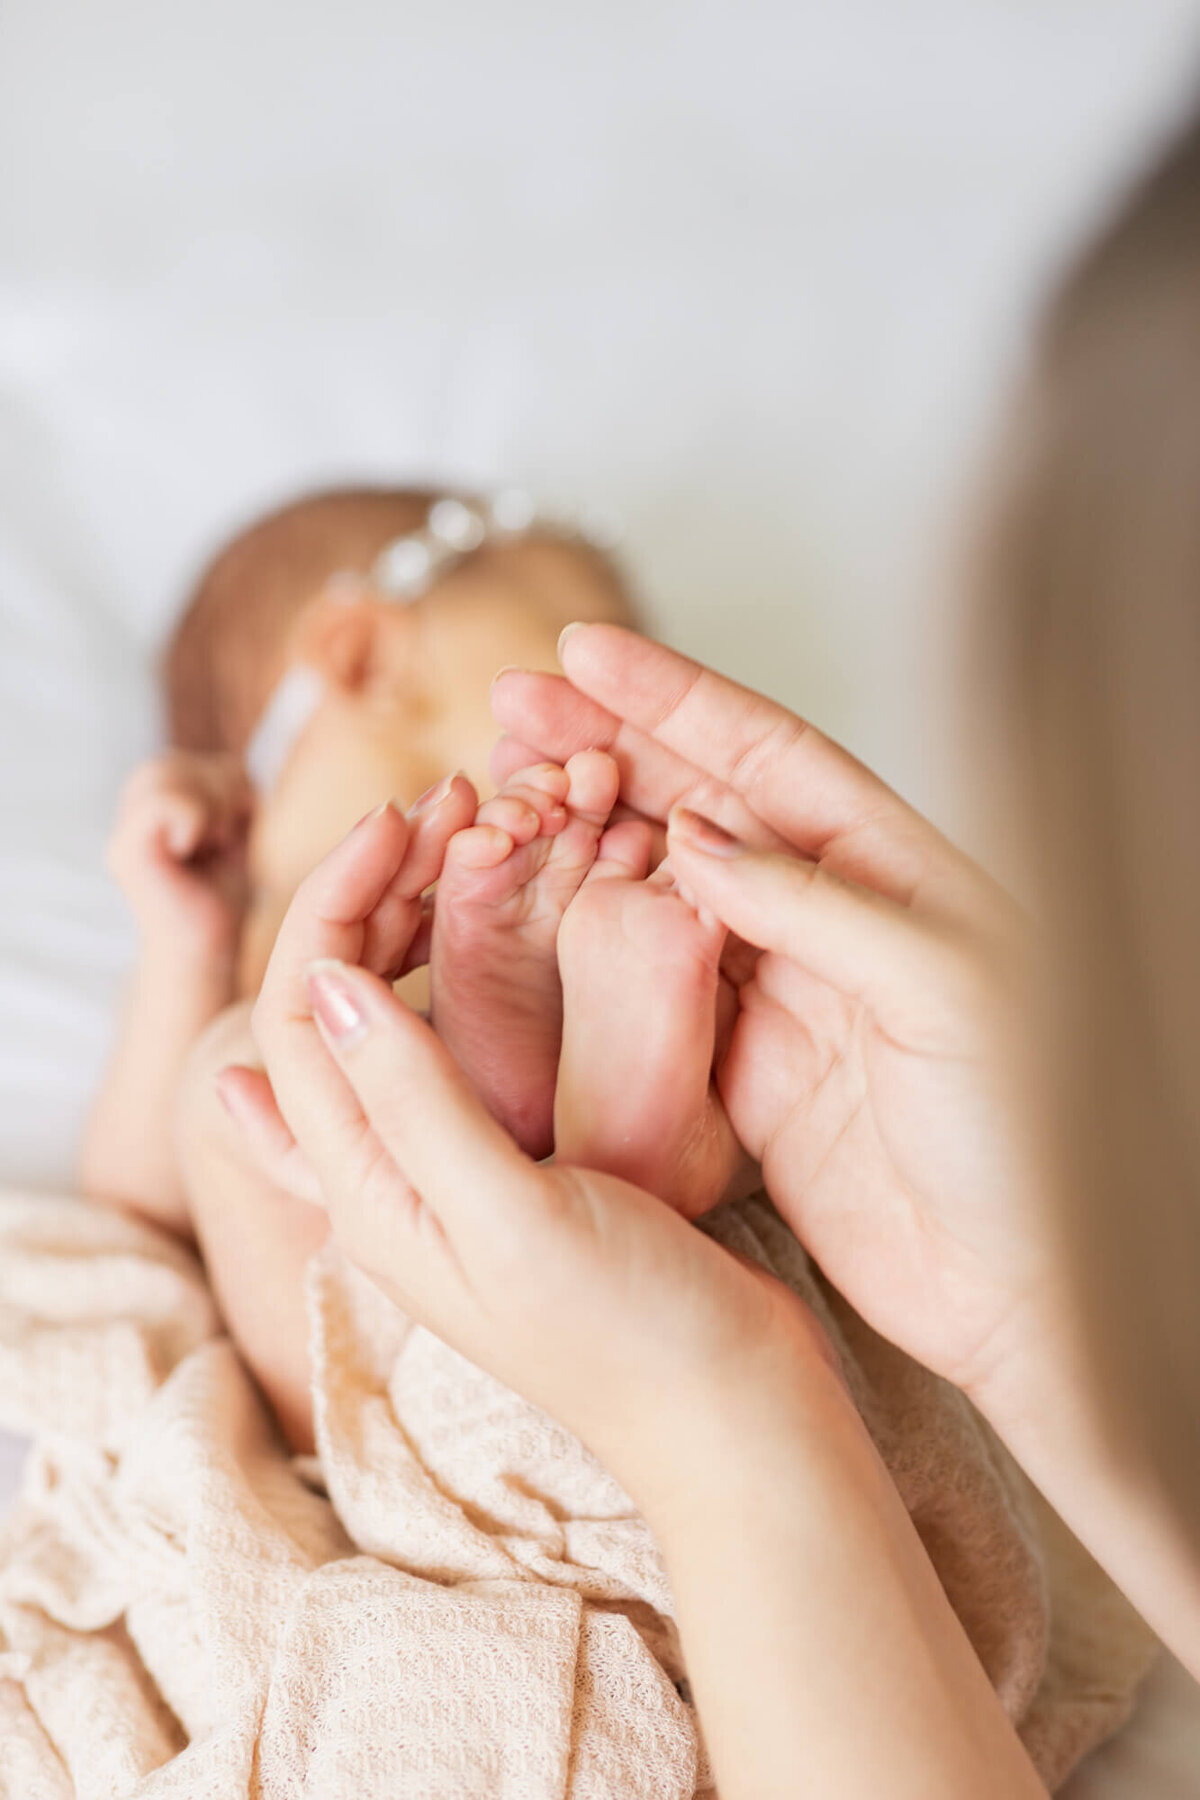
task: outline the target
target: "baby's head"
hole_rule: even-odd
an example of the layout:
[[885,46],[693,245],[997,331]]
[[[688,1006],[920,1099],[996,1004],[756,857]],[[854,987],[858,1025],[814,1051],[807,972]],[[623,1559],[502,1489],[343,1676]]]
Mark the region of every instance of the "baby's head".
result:
[[[455,551],[413,597],[388,591],[388,547],[425,531],[440,494],[421,490],[339,489],[309,495],[255,521],[222,548],[201,576],[168,648],[164,670],[170,738],[179,748],[245,754],[286,678],[304,690],[300,729],[283,734],[282,758],[261,795],[250,851],[255,907],[250,930],[264,945],[299,881],[357,818],[388,796],[408,804],[445,772],[461,767],[483,794],[489,791],[488,757],[497,732],[489,714],[490,679],[505,664],[554,669],[558,634],[573,619],[632,622],[633,602],[610,556],[580,535],[539,526],[486,533],[476,548]],[[466,537],[476,535],[488,509],[471,502]],[[421,555],[421,541],[400,546],[397,570]],[[450,508],[449,526],[465,524]]]

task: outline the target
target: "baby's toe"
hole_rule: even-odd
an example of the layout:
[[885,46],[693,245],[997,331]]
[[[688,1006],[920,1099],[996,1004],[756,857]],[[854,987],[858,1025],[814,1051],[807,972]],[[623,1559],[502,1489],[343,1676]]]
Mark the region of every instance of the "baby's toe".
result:
[[604,751],[592,750],[577,753],[567,761],[564,772],[568,781],[567,804],[571,813],[600,825],[606,824],[618,798],[620,783],[619,771],[615,760]]
[[569,819],[563,800],[570,785],[564,769],[545,763],[520,771],[504,789],[479,807],[474,824],[453,836],[447,848],[439,889],[444,908],[476,900],[491,906],[517,892],[540,868],[546,846],[538,840],[549,840],[563,830]]
[[511,857],[516,846],[514,835],[496,824],[480,823],[461,830],[449,841],[438,886],[439,897],[443,899],[457,892],[481,871],[497,869]]
[[599,839],[595,861],[584,880],[586,885],[598,880],[619,879],[639,881],[647,877],[653,853],[653,830],[647,822],[628,818],[606,829]]

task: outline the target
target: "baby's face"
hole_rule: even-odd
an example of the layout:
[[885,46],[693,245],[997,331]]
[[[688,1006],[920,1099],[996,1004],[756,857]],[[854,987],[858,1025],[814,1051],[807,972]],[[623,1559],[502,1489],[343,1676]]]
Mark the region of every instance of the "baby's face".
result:
[[556,669],[557,620],[522,591],[515,577],[462,570],[446,586],[411,604],[372,608],[376,623],[368,671],[360,681],[329,686],[321,705],[294,745],[277,783],[261,802],[250,845],[250,870],[255,902],[248,926],[243,991],[255,989],[283,910],[303,877],[366,811],[390,797],[407,806],[445,773],[462,768],[483,796],[493,790],[487,764],[497,733],[489,708],[490,683],[498,669],[507,665]]

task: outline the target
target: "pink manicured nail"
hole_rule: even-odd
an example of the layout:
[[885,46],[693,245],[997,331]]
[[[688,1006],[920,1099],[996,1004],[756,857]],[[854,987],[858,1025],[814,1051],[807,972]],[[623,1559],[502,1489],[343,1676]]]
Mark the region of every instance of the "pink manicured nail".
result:
[[464,772],[457,770],[434,784],[418,797],[409,809],[411,813],[430,810],[448,797],[455,781]]
[[356,831],[372,821],[382,816],[393,803],[390,798],[372,808],[360,818],[352,829]]
[[331,1039],[343,1049],[365,1035],[367,1027],[366,1016],[348,981],[345,965],[333,960],[322,960],[313,963],[306,972],[305,981],[314,1016]]
[[557,641],[557,653],[561,662],[563,650],[568,638],[582,628],[583,621],[573,621],[564,627]]
[[685,807],[676,807],[671,814],[669,822],[669,835],[692,849],[722,858],[731,858],[742,853],[744,846],[741,841],[711,820]]

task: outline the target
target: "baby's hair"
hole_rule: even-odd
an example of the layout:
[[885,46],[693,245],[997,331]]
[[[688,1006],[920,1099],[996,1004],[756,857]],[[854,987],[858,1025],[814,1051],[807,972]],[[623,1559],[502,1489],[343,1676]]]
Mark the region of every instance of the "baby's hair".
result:
[[[243,751],[265,700],[285,667],[290,629],[301,610],[337,572],[367,573],[386,543],[423,527],[430,508],[444,490],[416,488],[344,487],[312,492],[252,521],[219,550],[197,580],[164,653],[163,673],[168,734],[173,746],[196,751]],[[554,536],[536,529],[509,544],[486,544],[459,567],[529,563],[532,600],[552,611],[557,588],[564,589],[563,623],[576,616],[634,623],[634,602],[612,557],[585,540]]]

